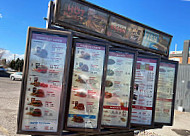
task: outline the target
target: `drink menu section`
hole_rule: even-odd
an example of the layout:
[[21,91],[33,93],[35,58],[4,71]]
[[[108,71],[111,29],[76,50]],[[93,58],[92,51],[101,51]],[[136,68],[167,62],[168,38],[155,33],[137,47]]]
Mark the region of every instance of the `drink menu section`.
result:
[[176,69],[176,64],[174,63],[166,62],[162,61],[160,62],[159,73],[158,84],[157,95],[156,104],[155,117],[155,121],[153,122],[164,124],[171,124],[172,120],[172,111],[174,107],[173,106],[174,92],[174,84]]
[[56,0],[55,9],[55,15],[53,23],[59,26],[63,26],[77,31],[87,33],[96,36],[100,37],[105,38],[112,41],[125,44],[143,49],[155,52],[163,55],[168,56],[170,43],[173,36],[170,35],[155,29],[142,24],[122,16],[95,5],[86,1],[74,0]]
[[26,82],[25,98],[23,101],[24,102],[21,126],[21,131],[34,132],[52,132],[58,133],[58,124],[60,109],[60,104],[62,92],[62,86],[65,66],[65,62],[67,46],[68,36],[53,34],[42,32],[32,30],[31,35],[30,45],[29,54],[28,70]]
[[157,68],[158,59],[148,57],[144,57],[138,56],[140,57],[137,57],[136,67],[136,71],[134,87],[134,92],[133,97],[132,106],[131,123],[135,125],[137,124],[138,125],[151,126],[152,124],[154,105],[153,106],[155,99],[154,97],[155,93],[155,82],[156,78]]
[[97,129],[99,124],[98,123],[99,118],[100,114],[99,112],[100,102],[102,83],[104,64],[105,53],[106,47],[100,45],[88,43],[78,42],[76,42],[75,47],[75,52],[74,65],[72,81],[71,94],[70,98],[68,115],[67,124],[67,128],[82,128]]
[[132,78],[132,74],[134,61],[135,54],[134,53],[130,53],[117,51],[111,51],[110,49],[109,55],[107,71],[107,74],[105,84],[105,92],[103,108],[102,123],[102,125],[107,126],[123,127],[127,127],[128,119],[129,108],[130,96],[130,90]]

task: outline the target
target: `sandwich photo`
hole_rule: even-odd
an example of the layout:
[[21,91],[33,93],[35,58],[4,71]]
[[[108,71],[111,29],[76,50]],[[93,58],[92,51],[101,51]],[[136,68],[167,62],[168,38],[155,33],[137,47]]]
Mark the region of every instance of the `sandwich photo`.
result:
[[74,115],[72,121],[76,122],[77,123],[83,123],[84,121],[83,117]]
[[41,97],[45,97],[45,94],[43,90],[41,89],[36,90],[35,92],[31,93],[32,96]]
[[41,101],[39,100],[34,100],[28,105],[31,105],[37,107],[42,107],[43,105]]

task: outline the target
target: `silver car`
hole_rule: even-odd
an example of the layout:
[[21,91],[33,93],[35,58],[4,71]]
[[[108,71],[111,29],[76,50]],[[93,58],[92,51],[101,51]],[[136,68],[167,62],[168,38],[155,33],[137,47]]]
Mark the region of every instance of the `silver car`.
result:
[[12,74],[10,76],[11,81],[12,80],[22,80],[22,72],[16,72]]

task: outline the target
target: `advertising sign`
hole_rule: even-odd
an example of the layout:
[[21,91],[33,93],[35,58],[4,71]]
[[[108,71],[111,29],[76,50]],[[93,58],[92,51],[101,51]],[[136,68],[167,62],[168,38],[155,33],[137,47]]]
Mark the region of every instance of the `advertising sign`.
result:
[[57,19],[59,21],[63,21],[70,24],[75,24],[73,25],[78,26],[84,28],[100,33],[104,34],[106,29],[106,26],[108,18],[108,14],[105,13],[97,10],[76,2],[68,0],[61,0],[60,2],[60,6],[59,15]]
[[102,97],[101,99],[102,91],[102,85],[104,72],[103,71],[105,63],[106,47],[105,45],[98,44],[86,42],[82,41],[83,42],[76,42],[75,45],[75,53],[74,64],[72,80],[71,93],[68,112],[67,123],[67,128],[81,128],[86,130],[87,129],[99,129],[101,124],[99,124],[101,120],[101,116],[100,109],[102,106]]
[[129,110],[131,106],[130,100],[131,96],[131,85],[133,74],[133,70],[135,57],[135,53],[123,52],[125,51],[110,50],[109,53],[108,65],[107,70],[107,74],[105,84],[105,90],[104,101],[102,119],[102,125],[104,126],[119,127],[127,127],[129,123]]
[[173,61],[166,60],[162,59],[164,60],[161,60],[159,70],[158,87],[157,92],[156,107],[155,114],[155,118],[154,122],[167,125],[172,125],[173,119],[175,93],[176,89],[175,91],[176,84],[175,83],[177,72],[176,74],[177,70],[178,63]]
[[145,57],[143,56],[139,56],[137,57],[136,68],[136,73],[135,77],[134,90],[132,106],[131,123],[137,125],[152,126],[153,124],[154,111],[155,101],[156,86],[157,78],[158,67],[159,59],[157,58],[152,58],[149,56]]
[[128,40],[135,43],[141,44],[142,42],[143,34],[143,30],[145,30],[141,27],[134,24],[130,23],[129,22],[122,19],[119,19],[115,17],[111,16],[109,22],[107,32],[107,36],[117,38],[124,40]]
[[63,98],[64,89],[63,84],[67,80],[62,76],[65,76],[65,72],[66,56],[69,46],[68,44],[70,36],[68,33],[51,31],[45,30],[43,29],[29,28],[29,38],[28,36],[29,43],[27,49],[27,57],[25,61],[26,68],[25,68],[23,84],[25,84],[24,89],[22,86],[22,98],[23,104],[20,108],[21,112],[22,112],[19,117],[20,119],[19,131],[26,132],[32,132],[36,133],[41,132],[54,133],[58,133],[62,128],[59,123],[62,119],[59,115],[62,110],[62,105],[61,101],[64,101]]
[[113,42],[121,43],[131,47],[139,48],[163,55],[168,56],[170,43],[172,36],[170,35],[150,27],[120,15],[112,12],[93,4],[86,1],[76,0],[56,0],[54,15],[51,23],[54,25],[62,26],[70,29],[88,34],[99,37],[104,38]]
[[143,39],[142,45],[149,48],[156,50],[163,51],[161,52],[167,53],[168,49],[168,46],[166,46],[170,44],[170,42],[171,39],[170,38],[165,36],[161,34],[156,33],[152,31],[145,29],[145,33]]

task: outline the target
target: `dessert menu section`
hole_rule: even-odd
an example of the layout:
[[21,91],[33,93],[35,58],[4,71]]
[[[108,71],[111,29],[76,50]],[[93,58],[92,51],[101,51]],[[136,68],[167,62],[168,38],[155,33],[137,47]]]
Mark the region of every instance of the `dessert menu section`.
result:
[[157,59],[151,59],[142,57],[138,57],[137,60],[136,67],[136,71],[134,89],[134,93],[133,97],[132,108],[131,123],[135,124],[150,125],[151,125],[152,119],[153,104],[154,98],[154,89],[157,65]]
[[102,125],[113,126],[121,127],[125,127],[127,126],[128,118],[128,110],[130,95],[130,90],[133,66],[134,58],[134,54],[125,52],[111,51],[110,50],[109,55],[108,64],[106,81],[105,82],[105,93],[103,109],[102,121]]
[[63,37],[59,35],[49,34],[44,33],[32,32],[31,49],[29,59],[29,67],[27,81],[25,100],[23,116],[22,125],[22,131],[29,131],[52,132],[57,132],[58,126],[58,118],[60,106],[60,102],[62,89],[62,80],[64,72],[65,57],[66,53],[67,43],[67,37]]
[[171,112],[172,108],[173,94],[173,90],[175,74],[175,69],[176,65],[171,63],[166,62],[162,62],[160,63],[159,72],[158,85],[157,94],[156,105],[155,118],[155,122],[166,123],[171,123]]
[[71,93],[69,108],[68,118],[67,123],[67,127],[84,128],[97,128],[98,123],[99,105],[100,98],[101,92],[101,87],[103,71],[105,54],[105,47],[94,44],[82,43],[78,42],[76,43],[75,54],[74,65],[72,82]]

